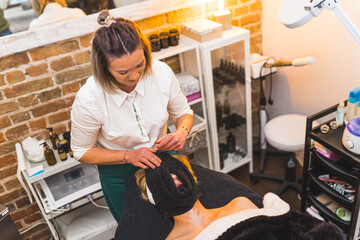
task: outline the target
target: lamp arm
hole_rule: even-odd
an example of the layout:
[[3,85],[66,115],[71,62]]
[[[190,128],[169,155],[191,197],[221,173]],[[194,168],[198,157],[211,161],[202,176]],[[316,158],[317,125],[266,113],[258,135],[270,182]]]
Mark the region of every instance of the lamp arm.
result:
[[335,8],[333,10],[337,16],[342,22],[354,38],[360,46],[360,34],[359,30],[353,22],[343,10],[339,4],[336,4]]
[[321,11],[322,8],[326,8],[329,10],[333,10],[337,16],[345,26],[360,46],[360,32],[359,30],[353,22],[344,11],[338,3],[337,0],[315,0],[310,3],[305,4],[304,9],[310,11],[313,16],[318,16]]

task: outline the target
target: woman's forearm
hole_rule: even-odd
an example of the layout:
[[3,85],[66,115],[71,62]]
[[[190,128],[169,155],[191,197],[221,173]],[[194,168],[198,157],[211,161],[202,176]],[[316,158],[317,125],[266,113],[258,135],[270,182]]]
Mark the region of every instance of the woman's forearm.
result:
[[87,164],[99,164],[103,165],[116,164],[121,164],[126,163],[127,158],[127,154],[130,152],[126,150],[112,150],[98,147],[94,147],[87,151],[79,160],[81,162]]
[[175,124],[176,126],[177,131],[180,131],[182,129],[186,130],[189,133],[193,125],[193,115],[191,114],[185,114],[183,115],[177,119]]

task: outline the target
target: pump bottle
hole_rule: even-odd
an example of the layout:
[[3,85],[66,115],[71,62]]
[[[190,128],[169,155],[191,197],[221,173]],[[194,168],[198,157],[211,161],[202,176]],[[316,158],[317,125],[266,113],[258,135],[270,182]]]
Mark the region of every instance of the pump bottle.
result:
[[50,148],[46,143],[47,142],[44,142],[39,145],[43,145],[44,151],[44,155],[47,162],[49,166],[55,165],[57,162],[55,156],[53,152]]
[[58,135],[54,132],[52,128],[47,128],[49,131],[51,144],[52,144],[53,149],[57,149],[57,143],[60,141]]

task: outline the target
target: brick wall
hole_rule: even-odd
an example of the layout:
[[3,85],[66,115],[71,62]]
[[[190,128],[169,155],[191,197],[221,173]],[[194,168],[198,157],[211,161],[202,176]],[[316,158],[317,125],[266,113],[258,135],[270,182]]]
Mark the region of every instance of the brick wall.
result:
[[[52,127],[60,135],[64,132],[70,130],[70,109],[77,92],[91,74],[89,51],[92,34],[75,38],[0,58],[0,203],[10,208],[11,216],[19,230],[22,231],[44,220],[38,207],[35,203],[31,204],[25,192],[20,185],[16,177],[17,161],[15,151],[15,143],[19,142],[28,136],[34,136],[44,131],[45,127]],[[232,12],[232,25],[245,28],[251,30],[251,53],[261,53],[261,27],[262,7],[261,0],[227,0],[224,7]],[[137,21],[146,34],[158,33],[162,30],[177,27],[182,23],[201,17],[211,18],[211,12],[217,9],[215,4],[208,4],[188,9],[184,9]],[[41,224],[22,235],[26,239],[49,239],[50,232],[46,224]],[[255,100],[258,91],[254,88]]]

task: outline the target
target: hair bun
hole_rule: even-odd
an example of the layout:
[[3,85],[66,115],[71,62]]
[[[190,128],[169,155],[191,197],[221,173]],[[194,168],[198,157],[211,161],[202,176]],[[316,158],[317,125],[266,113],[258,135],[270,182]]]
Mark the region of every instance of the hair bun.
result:
[[103,25],[107,24],[106,23],[105,21],[108,16],[110,16],[110,12],[107,10],[102,10],[99,15],[97,20],[98,24]]

